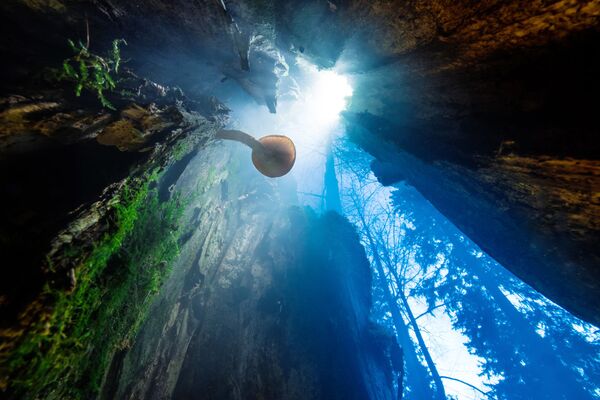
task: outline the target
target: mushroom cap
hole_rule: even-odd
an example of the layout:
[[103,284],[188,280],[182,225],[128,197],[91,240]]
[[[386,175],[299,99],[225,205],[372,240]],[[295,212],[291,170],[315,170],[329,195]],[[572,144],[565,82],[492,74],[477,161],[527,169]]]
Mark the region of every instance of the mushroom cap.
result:
[[292,168],[295,162],[296,156],[296,151],[295,146],[291,139],[282,135],[267,135],[258,140],[262,144],[262,148],[258,147],[253,148],[252,155],[252,161],[257,170],[267,177],[280,177],[286,175]]

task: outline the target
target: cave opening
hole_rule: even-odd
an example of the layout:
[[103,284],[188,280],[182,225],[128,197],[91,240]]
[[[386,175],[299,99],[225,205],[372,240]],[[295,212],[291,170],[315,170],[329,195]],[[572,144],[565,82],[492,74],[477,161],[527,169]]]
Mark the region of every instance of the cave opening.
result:
[[231,114],[230,128],[239,129],[255,137],[271,133],[284,134],[292,139],[295,144],[297,152],[296,163],[291,173],[296,184],[296,189],[307,205],[322,207],[317,199],[322,196],[324,171],[328,148],[344,134],[342,114],[351,102],[353,90],[348,76],[336,71],[335,65],[332,69],[319,68],[301,57],[290,60],[293,65],[279,83],[278,90],[277,113],[271,113],[269,109],[253,100],[243,93],[232,96],[230,104]]

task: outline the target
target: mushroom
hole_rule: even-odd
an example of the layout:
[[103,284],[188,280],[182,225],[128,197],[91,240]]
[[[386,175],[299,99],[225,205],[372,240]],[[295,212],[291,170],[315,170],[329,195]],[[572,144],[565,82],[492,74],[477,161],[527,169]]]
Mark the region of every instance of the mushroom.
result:
[[252,161],[256,169],[264,175],[271,178],[284,176],[291,170],[295,162],[296,156],[295,146],[291,139],[282,135],[268,135],[263,137],[258,140],[246,133],[238,130],[220,130],[215,136],[220,139],[239,141],[252,149]]

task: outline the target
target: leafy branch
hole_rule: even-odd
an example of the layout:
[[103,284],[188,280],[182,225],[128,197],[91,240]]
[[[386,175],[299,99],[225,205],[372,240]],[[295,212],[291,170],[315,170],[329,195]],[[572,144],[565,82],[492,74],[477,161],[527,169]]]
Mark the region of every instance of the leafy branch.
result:
[[124,39],[117,39],[113,40],[111,50],[106,57],[102,57],[89,51],[89,46],[80,41],[76,43],[69,39],[68,43],[75,55],[63,61],[62,70],[57,79],[70,81],[75,83],[75,95],[79,97],[84,89],[95,93],[102,106],[109,109],[116,110],[106,97],[104,93],[114,90],[116,86],[115,80],[121,64],[121,52],[120,48],[121,44],[127,44]]

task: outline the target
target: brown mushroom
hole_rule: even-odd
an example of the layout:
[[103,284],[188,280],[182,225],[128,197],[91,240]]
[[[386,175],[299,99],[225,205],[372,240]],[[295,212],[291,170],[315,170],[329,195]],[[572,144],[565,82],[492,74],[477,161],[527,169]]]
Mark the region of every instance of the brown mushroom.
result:
[[237,141],[247,145],[252,149],[252,161],[256,169],[264,175],[268,177],[280,177],[286,175],[292,168],[295,162],[296,156],[296,152],[294,144],[290,138],[282,135],[270,135],[262,137],[258,140],[246,133],[236,130],[221,130],[216,135],[217,138]]

